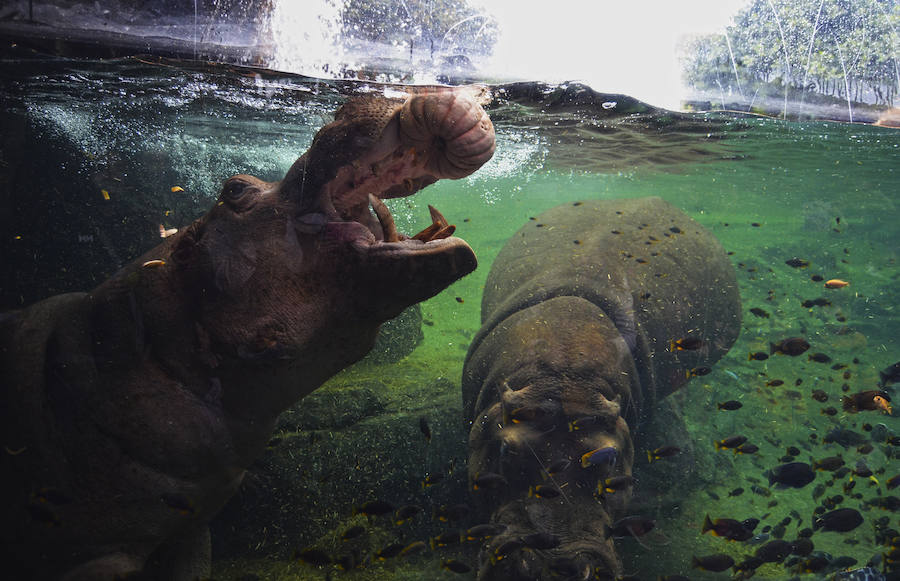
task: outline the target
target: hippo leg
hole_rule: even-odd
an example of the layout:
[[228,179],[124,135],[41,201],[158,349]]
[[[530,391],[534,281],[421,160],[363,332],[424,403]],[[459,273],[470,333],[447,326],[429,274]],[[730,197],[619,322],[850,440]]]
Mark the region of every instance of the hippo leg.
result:
[[122,553],[111,553],[90,561],[86,562],[71,570],[63,577],[61,581],[101,581],[130,578],[138,574],[143,570],[144,559]]
[[171,538],[156,551],[148,560],[150,564],[148,568],[155,566],[156,571],[155,578],[176,581],[189,581],[208,578],[210,574],[211,550],[211,543],[209,527],[203,523],[190,528],[178,535]]
[[497,257],[486,282],[482,308],[483,325],[470,347],[463,373],[464,410],[471,422],[469,441],[469,475],[477,505],[505,530],[482,547],[479,580],[614,579],[622,573],[613,538],[623,534],[641,535],[652,523],[642,519],[629,520],[629,527],[613,526],[627,514],[634,454],[632,432],[646,420],[656,401],[682,386],[701,366],[714,364],[735,341],[740,327],[740,305],[734,272],[720,244],[703,227],[657,197],[634,200],[594,201],[552,208],[516,233]]

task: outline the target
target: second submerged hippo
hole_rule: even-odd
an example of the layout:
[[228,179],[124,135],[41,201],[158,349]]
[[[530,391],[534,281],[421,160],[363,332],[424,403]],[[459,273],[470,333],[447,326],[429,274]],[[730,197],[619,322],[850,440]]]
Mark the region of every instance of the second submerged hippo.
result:
[[530,581],[541,579],[613,579],[622,573],[612,537],[643,533],[648,523],[640,519],[617,521],[626,518],[634,453],[632,432],[659,401],[723,356],[739,336],[740,302],[734,271],[722,247],[709,231],[660,198],[577,202],[548,210],[519,230],[498,255],[486,282],[482,306],[482,327],[470,346],[463,374],[464,414],[472,423],[469,439],[469,476],[482,507],[503,530],[482,552],[479,580]]
[[130,264],[91,292],[59,295],[0,317],[0,376],[2,380],[0,493],[3,570],[9,578],[85,580],[139,578],[178,580],[208,576],[209,541],[206,523],[236,490],[245,471],[266,444],[278,414],[371,349],[379,325],[412,304],[432,296],[476,267],[475,254],[435,210],[432,226],[413,238],[399,234],[382,199],[409,195],[439,179],[466,177],[493,156],[493,125],[475,99],[462,89],[424,92],[401,99],[366,97],[348,101],[315,137],[309,150],[294,163],[283,180],[272,184],[244,174],[226,180],[216,205],[205,215]]

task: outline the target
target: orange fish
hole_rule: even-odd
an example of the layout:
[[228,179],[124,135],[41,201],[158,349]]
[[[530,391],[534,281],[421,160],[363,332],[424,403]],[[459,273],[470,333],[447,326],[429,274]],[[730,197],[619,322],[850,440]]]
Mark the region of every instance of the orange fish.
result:
[[824,287],[830,289],[836,289],[845,287],[849,285],[849,283],[845,281],[838,279],[830,279],[824,283]]
[[890,404],[887,399],[879,395],[873,396],[873,403],[877,409],[881,409],[885,413],[889,415],[892,414],[892,408]]

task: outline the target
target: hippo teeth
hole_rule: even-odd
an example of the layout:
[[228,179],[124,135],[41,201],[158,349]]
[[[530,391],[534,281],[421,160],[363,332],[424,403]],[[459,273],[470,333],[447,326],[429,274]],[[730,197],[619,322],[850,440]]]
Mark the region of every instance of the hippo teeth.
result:
[[[455,232],[455,225],[450,225],[442,214],[434,206],[428,205],[429,212],[432,220],[432,224],[413,236],[412,239],[426,242],[447,238]],[[369,202],[381,225],[385,242],[401,242],[401,237],[397,230],[393,217],[384,202],[374,195],[369,194]]]
[[399,242],[400,238],[393,217],[385,204],[380,199],[370,193],[368,197],[371,206],[375,213],[381,225],[385,242]]
[[430,205],[428,205],[432,221],[432,224],[421,231],[411,238],[425,242],[446,238],[452,235],[455,230],[455,225],[450,225],[445,218],[437,209]]

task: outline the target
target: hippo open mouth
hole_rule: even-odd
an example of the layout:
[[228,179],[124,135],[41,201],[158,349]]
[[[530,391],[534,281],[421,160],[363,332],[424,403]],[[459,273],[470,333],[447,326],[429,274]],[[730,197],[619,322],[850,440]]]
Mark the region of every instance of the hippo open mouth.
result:
[[[494,131],[490,120],[481,107],[470,95],[457,91],[437,91],[413,95],[406,99],[360,99],[349,101],[335,114],[335,122],[323,128],[315,138],[308,155],[310,159],[307,167],[316,167],[314,161],[320,152],[329,152],[334,174],[326,177],[319,191],[318,210],[323,212],[331,225],[338,221],[345,228],[357,230],[352,223],[362,224],[369,234],[359,232],[371,244],[380,246],[379,251],[432,252],[465,243],[458,239],[449,240],[455,229],[438,210],[429,205],[432,224],[411,237],[400,233],[383,199],[409,196],[440,179],[457,179],[469,175],[491,158],[495,147]],[[337,160],[333,153],[337,151],[342,152]]]

